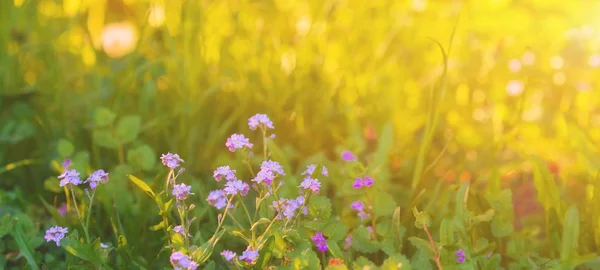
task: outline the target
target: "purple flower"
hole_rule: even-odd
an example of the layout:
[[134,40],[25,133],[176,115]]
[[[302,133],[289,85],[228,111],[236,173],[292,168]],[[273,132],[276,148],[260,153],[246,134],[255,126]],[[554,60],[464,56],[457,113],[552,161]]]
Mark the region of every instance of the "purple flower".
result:
[[266,161],[263,161],[261,165],[261,170],[269,170],[275,172],[279,175],[285,175],[283,168],[278,162],[270,160]]
[[352,234],[349,234],[345,239],[344,249],[346,250],[350,248],[352,245]]
[[234,181],[230,181],[226,183],[224,190],[226,194],[231,195],[241,194],[243,196],[247,195],[247,194],[249,190],[249,185],[244,182],[240,180],[236,180]]
[[295,199],[286,199],[282,198],[277,201],[273,202],[271,207],[278,213],[277,216],[278,219],[283,219],[284,217],[288,220],[292,219],[295,215],[297,210],[301,208],[305,202],[305,198],[302,196],[300,196]]
[[271,121],[267,116],[266,114],[256,114],[248,119],[248,124],[250,129],[252,130],[256,130],[259,125],[269,129],[274,129],[273,123]]
[[356,201],[351,204],[351,208],[357,211],[359,211],[359,212],[364,210],[364,203],[361,201]]
[[109,247],[109,245],[104,243],[100,243],[100,247],[104,249],[110,248]]
[[341,156],[344,161],[348,161],[348,162],[357,160],[356,156],[351,152],[346,150],[342,152]]
[[248,263],[249,264],[254,264],[256,261],[259,255],[259,251],[257,250],[251,250],[248,246],[248,248],[247,250],[243,252],[241,256],[239,256],[239,259]]
[[463,250],[459,250],[454,254],[456,254],[458,258],[457,257],[457,261],[458,263],[462,263],[466,260],[466,256]]
[[360,177],[357,177],[354,182],[353,185],[353,186],[355,189],[359,189],[363,187],[368,187],[374,184],[374,179],[369,176],[365,176],[364,178]]
[[46,230],[45,238],[46,242],[54,241],[58,247],[59,245],[60,247],[60,242],[64,237],[67,232],[68,234],[68,228],[64,228],[59,226],[55,226]]
[[252,181],[260,184],[264,182],[265,185],[270,186],[275,178],[275,174],[270,170],[261,169],[257,174],[256,177],[251,180]]
[[198,266],[195,262],[191,260],[188,256],[178,251],[172,253],[170,257],[170,261],[173,266],[175,270],[196,270]]
[[62,174],[57,177],[61,179],[59,184],[61,188],[62,187],[69,184],[74,185],[78,185],[82,183],[81,179],[79,177],[79,173],[75,170],[65,170]]
[[96,188],[99,184],[100,183],[105,184],[109,181],[108,175],[110,175],[103,170],[97,170],[90,175],[85,182],[85,183],[89,183],[89,184],[92,189],[96,189]]
[[232,134],[227,140],[225,145],[228,147],[229,151],[233,152],[237,149],[241,149],[245,147],[249,149],[253,147],[253,144],[249,142],[249,139],[247,138],[242,134]]
[[261,165],[261,170],[257,174],[255,178],[250,180],[259,184],[264,182],[265,185],[270,186],[272,182],[276,177],[281,175],[285,175],[283,168],[278,162],[270,160],[266,161],[263,161]]
[[308,165],[306,169],[301,175],[313,176],[311,175],[313,174],[315,169],[316,169],[316,165],[315,164],[312,164]]
[[321,184],[317,179],[309,178],[311,177],[306,177],[300,185],[300,187],[304,188],[306,191],[306,189],[310,189],[313,193],[318,193],[320,189],[321,185]]
[[217,208],[217,209],[221,209],[224,208],[227,204],[227,198],[225,192],[222,190],[215,190],[210,192],[206,200],[209,204]]
[[172,191],[172,195],[175,196],[178,201],[181,201],[186,199],[189,195],[193,194],[194,193],[190,193],[192,187],[184,184],[175,184]]
[[183,236],[185,235],[183,227],[180,225],[176,225],[178,226],[175,226],[172,230],[179,234]]
[[326,167],[324,165],[322,168],[322,175],[327,176],[328,176],[328,171]]
[[361,221],[363,221],[369,216],[367,212],[361,211],[357,214],[361,219]]
[[62,164],[62,168],[65,170],[67,170],[72,164],[72,160],[69,158],[68,158],[64,160]]
[[61,203],[60,207],[57,209],[61,216],[65,216],[67,212],[67,207],[66,203]]
[[220,253],[224,258],[227,262],[231,262],[237,254],[232,251],[228,250],[225,250]]
[[162,154],[160,158],[163,164],[164,165],[172,169],[174,169],[180,166],[180,163],[182,163],[185,161],[181,159],[178,154],[173,154],[169,152],[170,153],[164,154]]
[[487,254],[487,258],[491,258],[493,254],[494,253],[490,252]]
[[231,170],[229,166],[220,166],[213,172],[213,176],[217,182],[221,181],[224,177],[227,181],[232,181],[237,179],[235,174],[237,170]]
[[319,232],[316,232],[315,236],[312,237],[312,240],[315,244],[317,248],[320,252],[326,252],[328,248],[326,240],[323,235],[322,232],[318,231]]

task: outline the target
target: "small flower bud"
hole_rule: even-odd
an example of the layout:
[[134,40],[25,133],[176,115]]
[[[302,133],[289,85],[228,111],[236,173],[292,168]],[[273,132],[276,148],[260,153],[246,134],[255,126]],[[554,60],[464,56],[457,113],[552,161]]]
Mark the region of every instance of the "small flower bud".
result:
[[195,208],[195,204],[191,204],[188,209],[188,211],[190,211],[194,209]]

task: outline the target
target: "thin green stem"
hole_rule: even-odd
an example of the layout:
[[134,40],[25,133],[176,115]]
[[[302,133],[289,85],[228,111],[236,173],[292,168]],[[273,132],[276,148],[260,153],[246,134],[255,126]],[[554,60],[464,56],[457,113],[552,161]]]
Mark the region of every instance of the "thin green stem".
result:
[[187,248],[185,249],[189,249],[188,229],[186,224],[187,214],[187,205],[182,200],[181,204],[182,205],[177,208],[179,208],[178,210],[180,217],[181,221],[181,225],[183,230],[184,246]]
[[267,160],[267,141],[266,132],[266,128],[261,125],[261,128],[263,140],[263,152],[264,160]]
[[95,196],[95,194],[96,190],[94,189],[91,196],[90,201],[88,208],[86,220],[85,226],[88,227],[89,227],[89,222],[91,214],[91,211],[93,203]]
[[86,241],[88,244],[90,243],[89,234],[86,226],[83,221],[83,218],[78,208],[76,199],[75,198],[74,190],[72,189],[71,188],[70,192],[72,196],[73,205],[75,206],[76,212],[81,225],[84,231],[86,239]]

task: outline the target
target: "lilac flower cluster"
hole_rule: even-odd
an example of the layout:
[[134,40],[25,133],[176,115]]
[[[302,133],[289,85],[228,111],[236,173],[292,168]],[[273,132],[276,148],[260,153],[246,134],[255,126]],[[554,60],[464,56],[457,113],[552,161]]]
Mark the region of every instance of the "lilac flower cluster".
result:
[[[184,226],[178,225],[176,226],[172,229],[172,230],[177,233],[183,236],[185,236],[185,231],[183,227]],[[189,234],[187,235],[191,237],[191,234]]]
[[306,201],[305,200],[304,196],[300,196],[295,199],[287,199],[281,198],[277,201],[273,201],[272,205],[272,209],[277,212],[276,219],[282,219],[291,220],[295,216],[298,209],[302,208],[302,213],[307,216],[308,212],[308,208],[304,205]]
[[105,184],[109,181],[108,175],[110,175],[103,170],[98,170],[94,172],[86,179],[87,180],[83,183],[89,183],[89,184],[92,189],[96,189],[96,188],[99,184],[100,183]]
[[357,214],[363,221],[368,217],[368,213],[366,212],[366,208],[363,202],[361,201],[355,201],[351,204],[351,208],[354,210],[358,211],[358,214]]
[[316,246],[318,251],[322,252],[326,252],[328,248],[326,240],[322,233],[323,232],[317,231],[319,232],[316,232],[315,236],[312,237],[312,241],[314,242]]
[[225,250],[220,253],[224,258],[227,262],[232,262],[232,260],[238,255],[234,252],[229,250]]
[[[215,190],[210,192],[206,200],[208,203],[218,209],[221,209],[227,206],[227,199],[225,191],[221,190]],[[230,205],[231,208],[234,205]]]
[[248,248],[247,250],[242,252],[242,255],[239,256],[238,259],[247,263],[251,265],[256,263],[257,260],[259,256],[259,252],[258,250],[254,250],[249,247]]
[[[312,164],[307,166],[306,170],[301,174],[306,176],[305,177],[304,179],[301,183],[299,187],[302,187],[303,189],[312,191],[312,193],[316,193],[320,192],[321,184],[318,179],[312,177],[316,168],[316,164]],[[324,165],[321,174],[325,176],[328,176],[328,172],[325,166],[324,168]]]
[[184,159],[183,161],[178,154],[173,154],[169,152],[170,153],[164,154],[162,154],[160,158],[163,164],[164,165],[172,169],[175,169],[180,166],[180,163],[184,163]]
[[[313,174],[317,167],[317,165],[313,164],[309,164],[311,165],[308,165],[305,171],[300,174],[303,175],[304,175],[308,177],[312,177]],[[324,166],[322,166],[322,170],[321,174],[324,176],[328,176],[328,171],[326,167]]]
[[181,252],[177,251],[172,253],[170,257],[170,261],[173,266],[175,270],[196,270],[198,267],[197,263],[192,260],[186,255]]
[[254,145],[248,141],[250,140],[247,138],[242,134],[232,134],[227,140],[225,145],[228,147],[229,151],[233,152],[237,149],[241,149],[246,148],[251,149]]
[[176,197],[177,201],[182,201],[186,199],[189,195],[193,195],[195,193],[191,193],[191,186],[187,185],[182,183],[183,184],[175,184],[172,191],[172,195]]
[[248,119],[248,123],[249,127],[251,130],[255,130],[259,127],[267,129],[274,129],[273,123],[272,122],[268,117],[266,114],[256,114]]
[[354,182],[353,184],[353,188],[358,189],[362,188],[363,187],[369,187],[373,185],[374,183],[374,179],[369,176],[365,176],[364,178],[362,177],[357,177]]
[[257,174],[255,178],[250,180],[259,184],[264,183],[264,185],[271,186],[272,182],[276,177],[285,175],[283,168],[278,162],[270,160],[266,161],[263,161],[261,165],[261,170]]
[[73,169],[69,169],[73,162],[69,159],[67,159],[63,162],[62,166],[64,170],[63,173],[58,176],[58,179],[61,179],[59,183],[60,187],[66,186],[70,187],[79,185],[83,183],[89,183],[91,189],[95,190],[100,183],[105,184],[109,181],[108,173],[103,170],[99,170],[95,171],[83,182],[80,178],[80,173]]
[[457,257],[457,261],[458,263],[462,263],[466,260],[466,256],[463,250],[458,250],[456,253]]
[[232,170],[229,166],[220,166],[213,172],[213,176],[217,182],[219,182],[223,179],[225,179],[228,181],[232,181],[237,179],[236,176],[236,170]]
[[240,180],[235,180],[233,181],[229,181],[225,184],[225,188],[223,190],[226,194],[231,195],[235,195],[239,194],[245,197],[248,193],[250,188],[248,184]]
[[64,237],[67,232],[68,234],[68,228],[64,228],[59,226],[55,226],[46,230],[45,238],[46,242],[54,241],[58,247],[59,245],[60,247],[60,242]]

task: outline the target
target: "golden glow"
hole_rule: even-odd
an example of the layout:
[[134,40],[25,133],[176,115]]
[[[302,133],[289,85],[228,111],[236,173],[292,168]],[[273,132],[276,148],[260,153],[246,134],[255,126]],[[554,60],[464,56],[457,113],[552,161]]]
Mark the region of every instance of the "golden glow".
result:
[[109,56],[113,58],[119,58],[131,52],[135,49],[138,37],[137,31],[134,25],[130,23],[126,22],[118,23],[109,24],[105,26],[102,32],[102,47],[105,52]]

